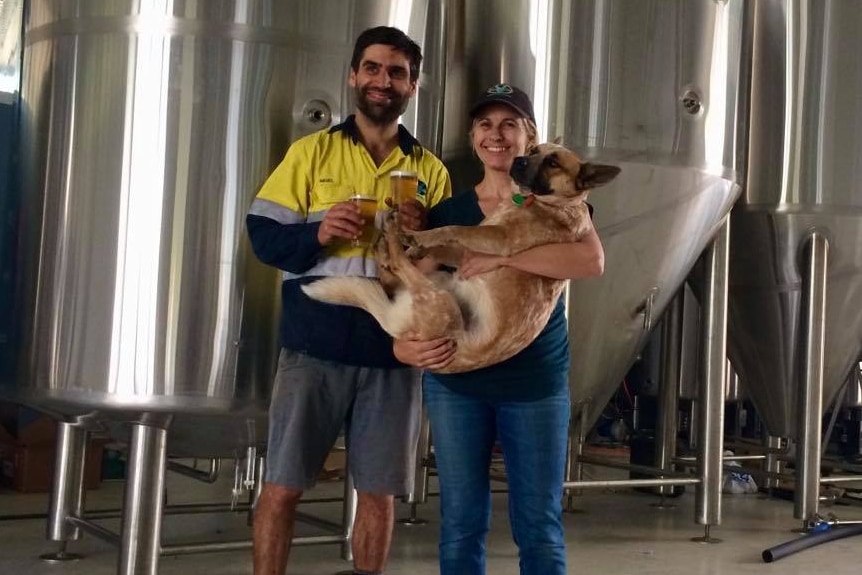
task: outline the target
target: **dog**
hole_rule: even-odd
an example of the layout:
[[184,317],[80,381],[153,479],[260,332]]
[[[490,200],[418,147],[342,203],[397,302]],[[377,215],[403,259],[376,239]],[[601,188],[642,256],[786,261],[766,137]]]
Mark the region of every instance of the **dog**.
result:
[[440,272],[424,275],[410,259],[429,255],[439,263],[457,266],[464,250],[502,256],[508,256],[544,244],[575,242],[589,232],[592,225],[585,201],[590,190],[613,180],[621,170],[617,167],[581,161],[575,153],[558,144],[546,143],[534,147],[528,155],[516,158],[510,171],[512,178],[528,195],[513,195],[513,203],[499,208],[478,226],[447,226],[424,231],[401,230],[393,217],[387,218],[377,257],[379,266],[396,277],[401,283],[391,298],[378,281],[359,277],[325,278],[304,286],[305,294],[316,300],[359,307],[369,312],[389,334],[396,338],[411,334],[423,339],[450,337],[457,343],[452,361],[436,373],[455,373],[474,370],[508,359],[529,345],[544,328],[565,285],[565,281],[536,275],[505,266],[464,280],[454,273]]

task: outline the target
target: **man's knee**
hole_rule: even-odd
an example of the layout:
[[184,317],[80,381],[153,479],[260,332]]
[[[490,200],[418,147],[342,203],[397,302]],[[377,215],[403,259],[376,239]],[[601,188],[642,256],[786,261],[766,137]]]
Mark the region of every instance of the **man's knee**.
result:
[[283,486],[276,484],[264,482],[258,504],[263,504],[270,508],[281,510],[287,510],[295,508],[302,496],[303,490]]
[[376,513],[382,513],[391,512],[394,508],[394,496],[385,494],[357,491],[358,506],[368,511],[373,511]]

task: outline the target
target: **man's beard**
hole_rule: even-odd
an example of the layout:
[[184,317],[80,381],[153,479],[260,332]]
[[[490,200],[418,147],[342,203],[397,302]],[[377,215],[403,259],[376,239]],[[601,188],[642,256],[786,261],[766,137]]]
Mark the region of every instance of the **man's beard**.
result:
[[409,97],[390,90],[384,91],[390,99],[389,104],[380,104],[370,101],[367,97],[368,88],[355,87],[356,106],[371,122],[377,125],[386,125],[396,121],[405,111],[409,103]]

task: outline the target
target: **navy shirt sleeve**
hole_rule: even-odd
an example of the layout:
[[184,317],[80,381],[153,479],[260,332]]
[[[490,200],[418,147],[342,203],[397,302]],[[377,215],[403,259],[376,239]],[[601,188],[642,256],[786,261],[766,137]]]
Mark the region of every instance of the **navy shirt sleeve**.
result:
[[262,216],[248,214],[246,218],[246,224],[249,236],[254,253],[263,263],[294,274],[301,274],[314,266],[323,248],[317,238],[318,230],[322,222],[290,224],[282,224],[272,219]]

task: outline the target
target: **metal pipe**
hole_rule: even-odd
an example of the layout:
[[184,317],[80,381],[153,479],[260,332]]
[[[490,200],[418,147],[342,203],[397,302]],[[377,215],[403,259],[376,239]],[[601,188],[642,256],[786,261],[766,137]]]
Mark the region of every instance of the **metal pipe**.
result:
[[203,471],[193,467],[171,460],[167,460],[167,470],[195,479],[195,480],[211,484],[216,482],[219,476],[221,459],[217,458],[209,458],[209,471]]
[[742,461],[749,460],[754,461],[765,460],[768,454],[750,454],[748,455],[733,455],[723,456],[721,460]]
[[819,483],[824,484],[833,484],[851,482],[862,482],[862,478],[858,475],[852,476],[841,475],[843,476],[838,476],[822,477],[819,479]]
[[582,463],[601,466],[611,468],[633,471],[644,474],[665,477],[691,477],[691,475],[667,470],[656,467],[613,461],[591,456],[581,456],[580,460]]
[[703,345],[701,371],[701,384],[699,392],[700,429],[698,440],[699,475],[702,479],[696,490],[695,521],[702,525],[719,525],[721,521],[721,493],[724,415],[724,392],[723,385],[726,379],[726,341],[729,244],[730,217],[726,217],[704,256],[706,273],[702,312]]
[[243,481],[243,487],[248,491],[253,492],[257,479],[256,475],[257,467],[257,450],[255,446],[248,446],[246,452],[245,465],[245,469]]
[[[666,471],[673,471],[672,459],[676,453],[680,386],[681,381],[681,353],[682,345],[684,285],[674,297],[667,309],[662,324],[662,339],[661,374],[658,384],[658,397],[659,407],[656,425],[656,434],[654,461],[655,466]],[[674,488],[661,487],[656,491],[661,495],[672,495]]]
[[67,422],[59,421],[57,428],[57,447],[55,459],[55,472],[48,515],[46,538],[51,541],[59,541],[78,540],[81,535],[77,528],[66,521],[68,517],[82,515],[84,504],[84,495],[83,482],[88,434],[83,428],[77,427]]
[[[768,454],[751,454],[749,455],[732,455],[722,456],[722,461],[763,460],[767,458]],[[674,463],[690,466],[697,464],[697,458],[690,456],[682,456],[674,458]]]
[[[690,418],[688,430],[689,430],[689,435],[686,447],[688,451],[696,451],[699,444],[699,435],[701,427],[700,408],[700,402],[696,397],[690,401],[688,414]],[[698,370],[702,369],[699,363],[698,365]]]
[[265,456],[258,456],[256,459],[256,474],[257,480],[252,491],[249,493],[249,506],[247,516],[247,525],[252,528],[254,521],[254,517],[263,486],[266,468],[266,460]]
[[132,427],[124,501],[124,510],[118,571],[118,575],[157,575],[160,550],[160,541],[163,500],[164,478],[166,466],[166,448],[167,430],[163,428],[134,422]]
[[[223,552],[245,550],[253,548],[253,540],[242,540],[240,541],[233,541],[177,545],[169,545],[163,546],[161,556],[173,556],[215,552]],[[315,536],[294,538],[291,544],[292,547],[328,544],[337,543],[343,543],[343,537],[340,535],[329,535],[325,536]]]
[[430,421],[423,406],[421,415],[414,470],[413,488],[402,500],[410,505],[410,512],[407,518],[398,519],[398,523],[408,525],[422,525],[428,522],[418,517],[417,510],[418,504],[427,502],[428,496],[428,486],[431,463],[431,442]]
[[[163,516],[172,515],[218,513],[223,513],[239,511],[247,511],[251,509],[250,504],[239,504],[235,506],[229,503],[209,503],[165,505],[162,511]],[[118,508],[100,509],[83,512],[82,518],[88,520],[99,520],[121,518],[123,509]],[[0,521],[12,521],[38,519],[46,519],[50,516],[46,513],[23,513],[21,514],[6,514],[0,515]],[[326,498],[315,498],[303,499],[299,501],[300,505],[323,503],[338,503],[343,502],[343,497],[328,497]],[[436,496],[436,493],[429,493],[429,496]]]
[[782,452],[782,438],[769,435],[765,437],[765,444],[767,451],[767,456],[765,462],[764,469],[767,480],[764,487],[771,490],[778,487],[780,480],[772,475],[775,474],[781,474],[783,465],[778,455]]
[[428,485],[431,449],[430,421],[424,408],[422,410],[419,430],[413,487],[409,494],[404,498],[404,503],[414,504],[427,502]]
[[[196,514],[217,513],[234,511],[229,503],[223,504],[195,504],[164,506],[162,516],[187,514],[189,515]],[[86,511],[79,518],[87,520],[100,520],[122,518],[122,509],[116,508],[114,509],[102,509],[90,511]],[[18,514],[0,515],[0,521],[11,521],[35,519],[46,519],[50,516],[46,513],[26,513]],[[239,505],[239,511],[245,511],[251,508],[248,504]],[[341,498],[337,498],[336,501],[341,501]]]
[[802,310],[803,326],[800,332],[803,337],[802,374],[797,405],[798,439],[796,454],[796,467],[797,478],[794,496],[794,517],[804,520],[818,513],[820,473],[822,417],[826,301],[828,256],[829,242],[823,234],[815,230],[810,234],[806,249],[807,260],[803,287]]
[[563,488],[575,488],[624,487],[646,487],[657,486],[680,485],[698,485],[702,482],[700,478],[693,477],[691,478],[658,479],[639,479],[617,480],[586,480],[570,482],[564,482]]
[[[564,479],[566,483],[576,482],[582,479],[583,475],[583,465],[581,461],[587,430],[584,429],[587,419],[589,406],[586,402],[579,406],[579,415],[575,418],[573,412],[570,417],[566,469]],[[573,509],[573,497],[578,494],[577,490],[569,489],[564,489],[567,499],[566,509],[570,511]],[[576,409],[573,407],[572,412]]]
[[353,529],[355,520],[357,505],[357,497],[353,479],[349,466],[349,459],[350,455],[348,451],[345,468],[344,493],[342,520],[342,525],[343,531],[341,539],[342,543],[341,558],[347,561],[353,561],[352,545]]
[[[240,550],[250,548],[252,541],[234,541],[232,542],[213,542],[185,545],[165,545],[161,547],[160,555],[175,555],[197,553]],[[113,545],[119,545],[121,541],[121,535],[107,529],[87,519],[76,517],[70,517],[66,520],[73,525]],[[327,536],[317,536],[297,537],[292,540],[292,546],[325,544],[326,543],[341,543],[345,540],[343,534]],[[326,530],[337,531],[341,530],[342,525],[303,513],[297,512],[297,520]]]
[[[437,15],[441,32],[433,37],[437,45],[424,47],[429,51],[433,49],[435,54],[447,54],[447,49],[449,28],[446,24],[449,20],[450,0],[443,0],[437,3]],[[434,118],[444,118],[444,111],[446,87],[446,72],[447,62],[445,58],[435,58],[425,66],[436,64],[432,70],[428,70],[431,74],[431,78],[438,79],[438,87],[439,91],[436,95],[436,106]],[[440,128],[444,122],[440,121],[435,123],[432,134],[428,141],[433,142],[433,152],[441,158],[443,154],[444,130]],[[435,84],[431,81],[421,83],[431,86]],[[433,10],[430,6],[429,13]]]
[[88,520],[78,517],[68,517],[66,522],[106,542],[116,546],[120,546],[120,535]]

